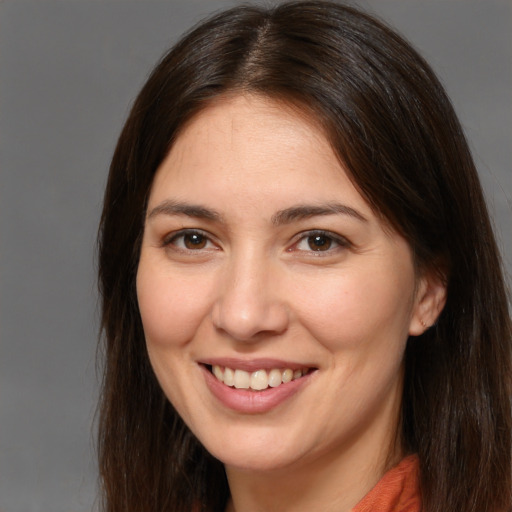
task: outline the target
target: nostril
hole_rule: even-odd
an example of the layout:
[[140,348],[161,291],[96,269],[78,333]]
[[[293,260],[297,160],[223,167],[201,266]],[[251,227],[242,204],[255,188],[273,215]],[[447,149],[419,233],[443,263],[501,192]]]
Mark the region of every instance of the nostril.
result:
[[287,330],[289,323],[288,311],[284,303],[277,298],[262,291],[252,290],[249,285],[240,284],[230,287],[222,292],[213,306],[211,313],[211,320],[216,330],[225,334],[237,341],[250,343],[259,341],[270,336],[281,335]]

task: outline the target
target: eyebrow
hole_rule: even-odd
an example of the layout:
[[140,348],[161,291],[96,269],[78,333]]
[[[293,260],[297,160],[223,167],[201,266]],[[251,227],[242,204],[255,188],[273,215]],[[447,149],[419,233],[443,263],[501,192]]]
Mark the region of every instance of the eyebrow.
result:
[[277,226],[291,223],[298,220],[302,220],[317,216],[338,215],[340,214],[349,216],[363,222],[369,222],[360,212],[353,208],[343,204],[334,202],[330,202],[322,205],[300,205],[291,207],[280,211],[273,215],[272,219],[272,223]]
[[[271,221],[273,225],[278,226],[289,224],[295,221],[302,220],[317,216],[338,215],[346,215],[363,222],[369,221],[357,210],[344,204],[333,202],[319,205],[297,205],[278,211],[272,216]],[[152,209],[148,215],[148,219],[161,214],[172,216],[175,215],[181,215],[218,222],[223,222],[223,217],[218,211],[203,206],[172,200],[166,200],[161,203]]]
[[157,215],[162,214],[171,216],[176,215],[181,215],[209,220],[218,222],[222,221],[222,215],[218,212],[212,209],[197,205],[171,200],[165,200],[150,211],[148,215],[148,219],[152,218]]

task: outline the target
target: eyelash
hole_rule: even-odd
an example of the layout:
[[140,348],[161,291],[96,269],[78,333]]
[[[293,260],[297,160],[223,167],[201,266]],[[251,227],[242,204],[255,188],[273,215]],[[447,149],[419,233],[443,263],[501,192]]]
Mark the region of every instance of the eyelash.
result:
[[[328,231],[320,230],[311,230],[297,235],[296,240],[286,252],[291,252],[297,250],[303,253],[311,253],[316,256],[320,256],[324,253],[331,253],[338,250],[351,247],[351,243],[346,238]],[[173,246],[174,249],[184,252],[198,252],[202,250],[212,250],[208,245],[216,246],[212,240],[211,235],[204,231],[195,229],[185,229],[174,233],[164,239],[162,245],[165,247]],[[329,245],[325,250],[315,250],[310,247],[310,249],[297,249],[301,243],[307,243],[309,246],[309,240],[316,238],[320,240],[325,239]],[[198,236],[207,246],[192,248],[178,245],[177,241],[181,239],[184,246],[186,236],[191,237]],[[331,246],[335,243],[335,247]],[[318,245],[319,249],[322,246]]]
[[[312,253],[316,256],[320,256],[324,253],[331,253],[338,250],[348,248],[352,245],[346,238],[328,231],[320,230],[311,230],[311,231],[300,233],[297,240],[288,251],[292,251],[294,247],[298,247],[300,243],[305,243],[309,244],[310,239],[325,239],[329,242],[329,246],[324,250],[313,250],[310,245],[308,249],[297,249],[303,252],[308,252]],[[334,242],[335,247],[331,247]]]
[[[200,230],[194,229],[186,229],[173,233],[164,239],[162,244],[164,247],[173,246],[178,250],[186,252],[194,252],[205,249],[205,247],[195,248],[180,247],[176,242],[177,240],[182,239],[182,243],[185,244],[185,237],[189,236],[190,237],[195,236],[199,237],[204,240],[206,244],[213,244],[211,237],[208,233]],[[207,250],[211,248],[206,249]]]

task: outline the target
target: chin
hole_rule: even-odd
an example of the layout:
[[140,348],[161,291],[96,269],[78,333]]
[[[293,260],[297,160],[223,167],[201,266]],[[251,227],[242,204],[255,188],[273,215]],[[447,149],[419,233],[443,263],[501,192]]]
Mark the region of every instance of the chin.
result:
[[258,473],[259,472],[263,472],[268,473],[269,471],[285,469],[294,463],[295,461],[293,457],[275,456],[275,454],[265,453],[255,453],[252,451],[245,450],[237,453],[230,453],[223,457],[217,457],[226,467],[236,469],[241,471]]
[[[245,471],[252,471],[257,472],[261,471],[278,470],[289,466],[295,462],[303,456],[302,449],[299,452],[291,447],[282,447],[282,437],[280,442],[263,435],[258,435],[252,432],[251,436],[247,433],[243,442],[238,436],[228,437],[225,442],[221,443],[213,441],[204,443],[205,448],[216,458],[220,460],[225,466]],[[252,437],[253,442],[248,442]]]

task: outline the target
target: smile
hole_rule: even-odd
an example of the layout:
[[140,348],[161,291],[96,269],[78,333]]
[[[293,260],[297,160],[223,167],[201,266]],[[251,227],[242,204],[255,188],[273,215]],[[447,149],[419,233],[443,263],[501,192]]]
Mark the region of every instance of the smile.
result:
[[249,361],[230,358],[223,358],[215,360],[203,361],[198,365],[202,370],[207,387],[218,402],[228,409],[244,414],[256,414],[265,413],[289,401],[292,397],[311,383],[318,369],[317,367],[302,366],[298,364],[272,359],[260,359]]
[[276,388],[282,385],[298,379],[309,372],[310,368],[296,369],[294,370],[290,368],[281,369],[277,368],[267,369],[260,369],[250,372],[240,369],[234,369],[217,365],[212,365],[211,371],[218,381],[223,383],[227,386],[239,389],[244,389],[256,391],[262,391],[271,388]]

